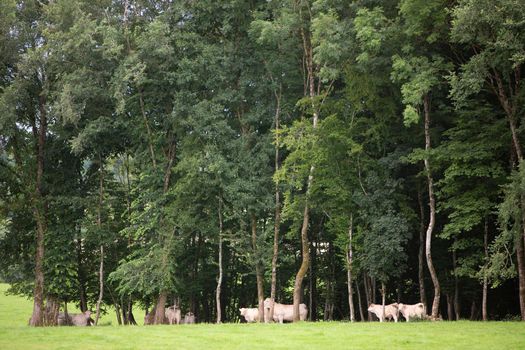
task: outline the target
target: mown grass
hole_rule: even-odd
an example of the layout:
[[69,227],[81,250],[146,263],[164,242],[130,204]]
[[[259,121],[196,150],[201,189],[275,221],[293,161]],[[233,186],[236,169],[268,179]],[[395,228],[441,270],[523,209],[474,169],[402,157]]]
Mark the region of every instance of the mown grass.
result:
[[285,324],[224,324],[220,325],[206,324],[171,326],[142,326],[120,327],[114,325],[95,327],[75,327],[31,328],[26,325],[31,312],[32,305],[30,301],[22,298],[4,295],[5,285],[0,285],[0,349],[165,349],[169,348],[184,349],[241,349],[245,350],[272,349],[417,349],[525,349],[525,323],[515,322],[457,322],[377,323],[358,323],[352,324],[344,322]]

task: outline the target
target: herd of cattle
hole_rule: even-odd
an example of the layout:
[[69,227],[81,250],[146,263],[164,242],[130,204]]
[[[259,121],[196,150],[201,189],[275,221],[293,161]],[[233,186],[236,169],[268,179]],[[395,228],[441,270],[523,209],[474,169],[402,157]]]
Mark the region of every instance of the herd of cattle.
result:
[[[396,303],[385,305],[383,315],[383,306],[374,304],[373,303],[369,305],[368,311],[376,315],[381,323],[386,319],[398,322],[400,312],[408,323],[412,319],[422,319],[426,317],[426,314],[424,304],[420,303],[412,305]],[[283,323],[283,321],[293,321],[293,305],[288,305],[277,303],[275,303],[274,310],[273,321],[276,322]],[[258,308],[241,308],[240,313],[248,323],[259,321],[259,312]],[[300,304],[299,314],[302,321],[306,320],[308,311],[305,304]],[[267,298],[264,302],[264,307],[265,315],[270,313],[271,299]]]
[[[400,313],[408,322],[412,319],[422,319],[426,317],[425,306],[421,303],[411,305],[399,303],[394,303],[384,306],[376,304],[370,304],[368,311],[376,315],[381,323],[386,319],[398,322]],[[60,312],[58,315],[58,326],[92,326],[94,323],[90,311],[78,314]],[[193,324],[196,322],[195,315],[191,312],[186,313],[182,318],[181,308],[172,306],[165,309],[165,322],[171,325],[176,324]],[[290,322],[293,320],[293,305],[274,303],[274,308],[273,321],[281,323],[285,321]],[[259,321],[259,312],[258,308],[240,308],[240,315],[249,323]],[[308,311],[306,304],[300,304],[299,312],[300,320],[303,321],[307,319]],[[265,315],[269,315],[271,304],[271,299],[267,297],[264,301],[264,311]],[[144,325],[152,324],[154,315],[152,311],[144,317]]]

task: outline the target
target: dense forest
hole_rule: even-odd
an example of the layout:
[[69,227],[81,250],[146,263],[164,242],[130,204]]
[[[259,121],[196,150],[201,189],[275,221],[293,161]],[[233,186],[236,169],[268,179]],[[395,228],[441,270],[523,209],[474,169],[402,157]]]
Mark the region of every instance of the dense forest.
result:
[[308,320],[372,320],[366,308],[371,303],[424,303],[431,319],[525,319],[525,166],[523,162],[524,123],[525,1],[514,0],[0,0],[0,280],[10,284],[10,292],[34,299],[30,326],[56,325],[56,312],[68,302],[98,314],[115,310],[120,324],[142,323],[143,310],[150,311],[151,323],[165,323],[164,308],[175,302],[202,322],[238,322],[240,307],[262,307],[265,297],[294,306],[294,319],[299,319],[299,303],[308,305]]

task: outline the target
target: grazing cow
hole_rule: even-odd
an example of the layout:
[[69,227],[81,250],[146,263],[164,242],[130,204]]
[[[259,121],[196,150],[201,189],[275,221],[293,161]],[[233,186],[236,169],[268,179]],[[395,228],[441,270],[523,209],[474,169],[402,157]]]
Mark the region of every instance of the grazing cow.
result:
[[398,306],[399,311],[403,316],[406,320],[408,323],[412,317],[412,319],[417,318],[421,319],[425,317],[425,308],[424,304],[420,303],[419,303],[412,305],[404,304],[400,303]]
[[85,311],[84,313],[76,314],[72,313],[68,313],[66,318],[65,312],[60,312],[57,319],[57,324],[60,326],[70,326],[68,325],[77,326],[90,326],[94,324],[94,322],[91,318],[91,311]]
[[[282,323],[285,321],[293,321],[293,305],[289,305],[277,303],[274,303],[274,309],[273,320],[276,322]],[[299,317],[301,321],[305,321],[307,317],[308,311],[306,304],[303,303],[299,305]],[[271,306],[271,298],[265,298],[264,305],[265,313],[267,312],[269,316],[269,310]]]
[[379,318],[380,322],[383,322],[385,318],[389,319],[389,320],[393,318],[395,322],[398,322],[398,314],[399,312],[397,303],[389,304],[390,305],[385,305],[385,314],[383,317],[383,307],[384,306],[375,304],[371,303],[368,309],[369,312],[373,313]]
[[189,312],[185,315],[183,323],[186,324],[195,324],[195,315],[191,312]]
[[250,323],[253,322],[257,322],[259,319],[259,312],[257,308],[240,308],[240,314],[245,318],[246,322]]
[[165,309],[165,316],[167,319],[169,324],[171,325],[176,324],[180,324],[181,322],[181,309],[177,307],[173,306],[170,307]]

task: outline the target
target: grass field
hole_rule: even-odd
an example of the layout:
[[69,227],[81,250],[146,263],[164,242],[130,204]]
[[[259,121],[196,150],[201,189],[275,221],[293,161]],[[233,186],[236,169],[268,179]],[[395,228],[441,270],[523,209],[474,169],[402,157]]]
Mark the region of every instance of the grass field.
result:
[[342,322],[287,324],[224,324],[220,325],[206,324],[171,326],[139,326],[123,327],[115,326],[114,315],[108,314],[101,321],[106,326],[92,327],[71,327],[31,328],[26,325],[31,312],[32,305],[31,301],[18,297],[5,295],[6,285],[0,283],[0,349],[169,349],[241,349],[246,350],[263,349],[267,350],[274,349],[409,349],[525,349],[525,323],[515,322],[457,322],[377,323],[357,323],[353,324]]

